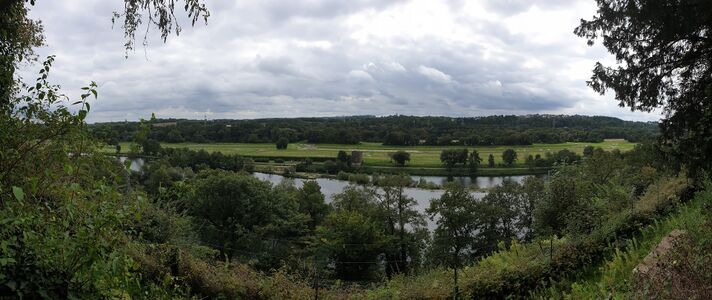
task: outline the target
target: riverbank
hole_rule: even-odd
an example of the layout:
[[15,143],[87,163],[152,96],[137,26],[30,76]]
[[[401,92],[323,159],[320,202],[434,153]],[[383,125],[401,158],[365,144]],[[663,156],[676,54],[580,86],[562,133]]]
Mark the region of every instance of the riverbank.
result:
[[[446,182],[458,182],[471,191],[485,192],[492,187],[501,184],[503,180],[507,179],[521,182],[525,176],[546,176],[548,173],[516,175],[496,175],[492,176],[482,175],[477,176],[439,175],[415,175],[400,173],[411,177],[412,181],[411,188],[430,190],[443,190]],[[316,180],[321,179],[332,180],[336,180],[355,184],[379,186],[379,179],[390,174],[380,173],[373,173],[369,174],[361,173],[340,172],[337,174],[322,174],[318,173],[285,171],[278,166],[275,168],[255,168],[255,173],[277,176],[281,178],[289,178],[303,180]]]
[[[444,168],[424,167],[412,167],[408,166],[404,167],[370,166],[362,166],[351,169],[350,172],[366,174],[370,175],[375,174],[405,174],[415,176],[469,176],[473,177],[484,176],[511,176],[534,175],[541,175],[548,174],[555,168],[543,167],[532,168],[522,167],[496,168],[481,167],[474,173],[467,168],[455,168],[448,170]],[[287,162],[283,163],[255,163],[255,171],[281,175],[285,174],[285,170],[290,169],[288,172],[295,173],[293,169],[296,164],[295,162]],[[313,172],[313,174],[324,175],[330,174],[319,172]]]

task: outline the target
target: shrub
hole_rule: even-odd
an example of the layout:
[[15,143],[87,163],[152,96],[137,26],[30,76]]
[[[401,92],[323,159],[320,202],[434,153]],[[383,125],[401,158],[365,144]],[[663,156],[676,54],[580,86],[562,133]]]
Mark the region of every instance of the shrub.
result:
[[348,177],[348,181],[353,182],[360,184],[368,184],[370,181],[370,179],[368,175],[366,174],[359,173],[357,174],[349,174]]
[[339,171],[336,176],[338,180],[342,180],[347,181],[349,180],[350,173],[345,172],[343,171]]
[[[613,249],[608,245],[617,245],[618,240],[630,238],[639,231],[642,226],[653,223],[657,218],[670,212],[678,202],[689,199],[691,195],[688,180],[683,174],[675,178],[665,178],[650,186],[632,210],[628,209],[613,216],[587,236],[576,239],[565,238],[522,245],[512,245],[509,250],[502,250],[483,259],[475,265],[464,269],[462,273],[463,291],[471,298],[478,299],[505,298],[514,296],[525,297],[530,291],[545,287],[548,282],[570,275],[583,267],[600,260]],[[550,242],[552,247],[547,248]]]
[[312,164],[311,160],[307,159],[307,160],[298,163],[295,167],[295,171],[298,172],[315,172],[315,169]]

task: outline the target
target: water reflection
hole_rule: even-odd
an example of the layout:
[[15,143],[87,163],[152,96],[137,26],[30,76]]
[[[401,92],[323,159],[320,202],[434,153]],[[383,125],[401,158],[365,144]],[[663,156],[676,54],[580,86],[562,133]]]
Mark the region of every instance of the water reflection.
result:
[[[403,190],[407,196],[412,197],[417,203],[417,210],[422,213],[425,213],[425,209],[430,206],[430,200],[434,198],[438,198],[443,194],[443,190],[431,190],[415,188],[407,188]],[[321,192],[324,194],[326,202],[329,203],[333,200],[334,195],[342,192],[344,188],[351,184],[347,181],[324,178],[313,179],[321,186]],[[271,182],[273,184],[278,184],[283,181],[285,177],[278,175],[255,172],[253,175],[259,179]],[[301,187],[306,179],[293,178],[296,187]],[[486,194],[482,192],[471,192],[476,199],[481,198]],[[428,228],[432,230],[435,228],[436,224],[428,218]],[[430,176],[431,180],[439,177]],[[495,179],[490,182],[497,182]],[[439,182],[434,182],[439,184]]]
[[455,177],[435,176],[412,176],[413,180],[416,181],[424,180],[430,183],[433,183],[441,186],[448,182],[458,182],[462,185],[468,188],[481,189],[487,189],[501,184],[505,180],[512,180],[520,183],[527,177],[532,175],[522,175],[520,176],[494,176],[466,177],[459,176]]
[[131,171],[140,172],[145,162],[143,158],[130,158],[123,156],[119,156],[119,161],[123,164],[126,160],[130,160],[131,162],[130,169]]
[[[507,176],[477,177],[473,178],[467,177],[424,176],[412,176],[413,181],[418,181],[423,180],[441,186],[450,181],[456,181],[469,188],[482,189],[490,188],[500,184],[507,179],[521,183],[528,175],[522,176]],[[417,203],[417,210],[422,213],[425,213],[425,209],[429,207],[431,199],[438,198],[443,194],[443,190],[433,190],[414,188],[406,188],[404,191],[406,195],[413,198]],[[318,178],[314,179],[319,185],[327,203],[331,202],[334,195],[342,192],[344,188],[350,184],[348,181],[325,178]],[[259,179],[271,182],[273,184],[278,184],[284,180],[285,176],[256,172],[252,175]],[[133,171],[140,172],[146,160],[140,158],[128,158],[123,156],[118,158],[123,164],[127,159],[131,161],[130,168]],[[301,187],[306,179],[293,178],[294,183],[296,187]],[[475,199],[480,199],[487,193],[481,192],[471,192]],[[428,218],[428,229],[435,229],[435,223]]]

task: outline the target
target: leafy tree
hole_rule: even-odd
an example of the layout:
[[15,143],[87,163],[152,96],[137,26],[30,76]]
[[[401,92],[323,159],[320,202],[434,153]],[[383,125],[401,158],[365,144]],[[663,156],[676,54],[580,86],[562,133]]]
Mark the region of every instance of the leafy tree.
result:
[[471,173],[476,173],[482,160],[479,155],[478,151],[474,149],[470,152],[468,160],[468,166]]
[[[31,19],[28,15],[28,9],[25,5],[25,1],[12,0],[14,1],[0,1],[0,36],[3,36],[0,40],[0,113],[8,113],[10,108],[9,104],[12,94],[16,92],[16,82],[14,76],[14,72],[19,63],[25,61],[35,61],[37,57],[33,49],[44,44],[43,28],[40,22]],[[46,79],[44,72],[50,71],[48,70],[39,73]]]
[[261,181],[251,176],[220,170],[210,170],[199,173],[191,184],[192,192],[183,203],[189,215],[195,218],[200,229],[201,239],[206,243],[220,250],[224,256],[257,259],[261,267],[274,267],[282,257],[286,256],[292,244],[287,242],[273,243],[274,239],[282,240],[289,237],[299,237],[305,234],[307,228],[308,216],[299,213],[299,202],[285,193],[273,190],[268,182]]
[[343,164],[342,162],[339,162],[341,164],[337,164],[338,163],[332,160],[327,160],[323,162],[323,167],[326,172],[330,174],[335,174],[339,172],[342,169],[340,165],[344,165]]
[[[115,187],[126,184],[122,167],[112,158],[101,155],[98,148],[101,144],[90,137],[85,120],[90,108],[87,100],[97,93],[95,83],[85,87],[77,103],[73,105],[62,94],[58,87],[49,83],[46,76],[40,75],[36,82],[16,97],[3,97],[0,115],[0,219],[4,221],[0,229],[0,284],[3,296],[9,298],[110,298],[120,294],[133,298],[148,297],[161,297],[155,284],[137,279],[141,276],[135,261],[127,252],[127,244],[136,239],[127,232],[135,232],[139,217],[153,204],[132,193],[122,193]],[[7,30],[5,26],[8,1],[0,2],[0,31]],[[41,74],[48,74],[54,58],[50,56],[43,64]],[[4,34],[0,45],[8,42]]]
[[168,132],[165,139],[167,142],[176,143],[180,143],[185,141],[180,131],[175,128],[172,129],[172,130]]
[[576,189],[577,185],[575,176],[569,176],[573,174],[558,173],[550,180],[546,196],[535,208],[534,213],[534,227],[537,235],[542,236],[546,236],[556,234],[560,235],[564,233],[567,225],[567,218],[569,213],[576,203],[578,198]]
[[[175,7],[181,7],[175,3],[163,0],[156,1],[150,0],[125,0],[125,8],[122,13],[114,12],[113,14],[112,23],[120,22],[123,19],[122,29],[124,30],[125,46],[128,55],[129,51],[134,49],[135,37],[137,31],[139,31],[142,24],[149,24],[158,28],[162,39],[165,42],[168,36],[173,32],[178,36],[182,30],[175,13]],[[184,8],[193,27],[198,20],[203,19],[206,24],[210,14],[205,5],[199,0],[184,0],[185,3]],[[148,42],[148,36],[146,35],[143,42],[145,46]]]
[[428,233],[425,224],[424,216],[416,209],[417,203],[413,198],[406,195],[403,190],[411,184],[411,178],[407,175],[391,175],[379,180],[379,184],[384,192],[380,202],[380,207],[382,211],[382,221],[385,226],[385,234],[388,238],[390,242],[386,245],[387,275],[400,272],[407,273],[420,262],[420,255],[421,251],[424,247],[424,240]]
[[712,67],[709,54],[712,47],[712,25],[709,14],[712,9],[712,1],[664,1],[642,0],[638,1],[597,1],[599,9],[592,20],[583,20],[574,33],[587,39],[590,46],[601,37],[603,44],[616,58],[617,65],[612,67],[596,63],[589,86],[601,94],[612,89],[620,105],[628,107],[632,110],[650,111],[662,106],[665,117],[661,123],[662,135],[661,141],[674,154],[689,165],[692,170],[712,168],[712,143],[709,139],[712,134]]
[[481,212],[474,197],[460,183],[452,182],[445,185],[445,191],[439,198],[431,200],[430,205],[426,210],[432,220],[436,220],[437,226],[433,233],[433,239],[429,254],[433,262],[451,267],[455,270],[455,284],[457,288],[457,270],[461,268],[465,262],[469,261],[468,257],[482,253],[477,244],[478,234],[481,228],[479,219]]
[[159,142],[153,139],[148,138],[150,139],[145,139],[141,144],[141,146],[143,154],[153,155],[157,155],[161,153],[162,149],[162,148]]
[[530,155],[527,156],[525,160],[525,165],[531,168],[535,166],[535,160],[534,156],[530,154]]
[[479,250],[472,248],[476,240],[479,226],[477,201],[474,198],[463,186],[455,182],[451,182],[446,184],[444,193],[438,198],[432,200],[429,207],[426,211],[429,215],[431,219],[436,221],[437,226],[434,232],[433,242],[433,246],[448,252],[443,255],[436,256],[433,258],[452,267],[457,267],[461,266],[465,256]]
[[490,251],[496,250],[498,242],[502,241],[508,246],[518,238],[517,233],[523,231],[519,227],[517,223],[521,218],[520,206],[523,202],[521,190],[521,186],[516,182],[511,180],[504,180],[501,185],[496,186],[489,191],[481,200],[487,213],[483,219],[484,223],[486,224],[480,233],[485,242],[484,247]]
[[312,160],[310,158],[306,158],[305,160],[298,163],[295,167],[296,172],[312,172],[316,171],[314,169]]
[[390,155],[392,160],[399,166],[403,166],[407,163],[406,162],[410,161],[410,153],[409,153],[405,151],[398,151],[396,152],[395,152]]
[[583,150],[583,156],[586,157],[590,157],[592,154],[593,156],[594,148],[593,146],[585,146]]
[[283,137],[282,137],[278,139],[276,143],[276,147],[278,150],[282,150],[287,149],[287,148],[289,141],[287,138]]
[[534,237],[534,210],[543,200],[546,195],[545,184],[544,179],[534,176],[528,176],[523,181],[521,185],[521,198],[519,203],[517,204],[519,215],[516,222],[518,231],[521,236],[521,241],[530,242]]
[[440,159],[443,165],[450,171],[455,165],[459,163],[463,164],[463,165],[467,163],[468,155],[467,156],[468,150],[466,149],[451,149],[447,150],[442,150],[441,152]]
[[351,166],[351,157],[346,151],[340,150],[337,154],[337,159],[340,163],[341,162],[349,167]]
[[563,149],[559,151],[552,158],[552,163],[567,164],[569,164],[577,162],[580,160],[580,156],[573,152],[567,149]]
[[115,150],[117,154],[121,153],[121,145],[117,143],[115,146]]
[[488,167],[490,167],[491,168],[495,166],[495,159],[493,154],[489,154],[488,159]]
[[310,180],[304,182],[303,186],[298,190],[299,211],[304,214],[308,215],[310,217],[309,226],[312,230],[319,224],[321,224],[329,211],[329,207],[325,202],[324,196],[319,185],[316,181]]
[[512,166],[517,159],[517,154],[515,150],[511,149],[506,149],[502,154],[502,158],[506,166]]
[[350,210],[362,212],[367,215],[373,215],[377,214],[378,207],[377,198],[377,191],[370,187],[352,184],[344,188],[342,192],[334,195],[331,205],[335,210]]
[[376,221],[370,218],[366,214],[352,210],[337,210],[326,217],[323,225],[317,228],[318,246],[326,251],[328,256],[333,263],[336,276],[340,279],[354,281],[372,280],[377,279],[379,256],[382,252],[382,246],[384,239],[381,228]]

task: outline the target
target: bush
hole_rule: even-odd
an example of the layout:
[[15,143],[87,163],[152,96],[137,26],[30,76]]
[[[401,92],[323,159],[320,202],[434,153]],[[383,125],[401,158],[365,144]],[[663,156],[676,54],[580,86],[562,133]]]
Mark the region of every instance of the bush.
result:
[[307,160],[298,163],[295,167],[295,171],[298,172],[315,172],[315,169],[312,164],[311,160],[307,159]]
[[363,174],[359,173],[360,174],[349,174],[348,177],[348,181],[353,182],[360,184],[367,184],[370,182],[370,178],[367,174]]
[[[633,209],[628,209],[613,216],[587,236],[577,239],[562,239],[541,241],[524,245],[514,244],[507,250],[502,250],[483,259],[474,266],[465,268],[462,273],[463,290],[469,298],[484,299],[515,297],[526,297],[530,291],[545,287],[546,283],[572,274],[584,267],[602,259],[613,250],[609,245],[618,245],[617,241],[633,237],[645,225],[652,224],[657,218],[670,212],[678,202],[689,199],[691,195],[690,186],[686,177],[682,175],[675,178],[665,178],[650,186],[644,196],[638,201]],[[551,241],[552,248],[547,249]]]
[[[323,163],[323,170],[330,174],[336,174],[345,170],[349,169],[347,165],[344,163],[340,161],[339,161],[328,160]],[[348,180],[346,179],[348,178],[344,179],[342,180]]]
[[278,158],[279,159],[275,159],[274,162],[277,163],[281,164],[285,162],[284,159]]
[[343,171],[339,171],[336,176],[338,180],[348,181],[349,179],[350,173],[345,172]]

